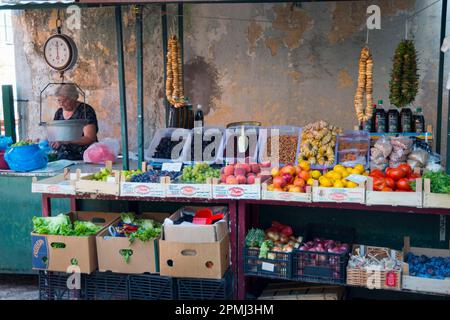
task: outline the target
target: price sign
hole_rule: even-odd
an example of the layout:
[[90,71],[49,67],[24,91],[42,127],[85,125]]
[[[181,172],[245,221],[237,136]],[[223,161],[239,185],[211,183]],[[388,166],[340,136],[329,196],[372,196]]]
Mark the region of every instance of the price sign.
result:
[[163,163],[162,166],[162,171],[177,172],[181,171],[182,163]]

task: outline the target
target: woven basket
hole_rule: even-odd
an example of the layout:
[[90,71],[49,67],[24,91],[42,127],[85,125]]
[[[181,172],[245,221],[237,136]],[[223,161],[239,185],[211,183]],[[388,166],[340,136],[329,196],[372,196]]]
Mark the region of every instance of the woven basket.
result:
[[[383,270],[379,271],[355,268],[348,267],[347,268],[347,284],[350,285],[365,287],[372,289],[388,289],[401,290],[401,270]],[[370,246],[365,246],[366,255],[370,253],[381,259],[385,257],[391,256],[393,249]],[[398,261],[403,261],[403,253],[397,250],[395,254]],[[360,245],[354,245],[352,254],[356,254],[356,250],[360,248]]]

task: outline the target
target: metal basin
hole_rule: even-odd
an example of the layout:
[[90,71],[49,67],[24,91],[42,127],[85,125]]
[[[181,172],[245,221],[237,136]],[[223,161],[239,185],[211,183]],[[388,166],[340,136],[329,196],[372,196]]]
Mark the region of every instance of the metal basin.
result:
[[47,129],[47,140],[56,142],[60,141],[72,141],[77,140],[81,138],[83,133],[83,129],[87,122],[85,119],[75,120],[56,120],[44,124]]

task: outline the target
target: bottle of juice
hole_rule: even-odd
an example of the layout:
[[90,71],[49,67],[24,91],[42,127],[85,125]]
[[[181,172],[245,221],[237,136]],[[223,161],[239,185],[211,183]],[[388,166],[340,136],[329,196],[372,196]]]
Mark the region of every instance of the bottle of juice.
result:
[[400,116],[398,110],[394,107],[395,108],[391,108],[388,112],[387,119],[388,117],[388,128],[387,132],[390,133],[396,133],[400,132],[399,127],[400,121]]
[[374,127],[373,132],[382,133],[388,132],[387,131],[387,115],[384,109],[383,104],[383,100],[379,100],[378,105],[374,114]]
[[421,133],[425,132],[425,122],[422,110],[423,109],[419,107],[416,109],[416,113],[413,116],[413,131],[416,133]]
[[410,108],[403,108],[400,114],[400,132],[404,133],[408,133],[412,132],[412,131],[413,114]]

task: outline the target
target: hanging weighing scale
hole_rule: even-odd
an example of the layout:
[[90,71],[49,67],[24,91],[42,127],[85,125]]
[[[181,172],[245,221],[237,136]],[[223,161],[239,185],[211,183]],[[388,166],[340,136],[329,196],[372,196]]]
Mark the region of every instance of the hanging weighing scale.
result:
[[[61,26],[62,25],[58,9],[58,16],[56,22],[57,29],[55,34],[51,35],[44,44],[43,52],[46,63],[54,70],[60,73],[61,82],[52,82],[47,84],[40,92],[40,121],[39,125],[47,127],[47,139],[50,141],[72,141],[80,139],[83,134],[83,129],[87,122],[86,115],[85,95],[82,89],[75,83],[70,83],[64,82],[64,72],[74,67],[77,61],[78,53],[76,45],[70,36],[62,33]],[[75,86],[83,98],[84,115],[84,119],[54,120],[50,122],[42,122],[42,101],[43,93],[52,86],[66,86]]]

